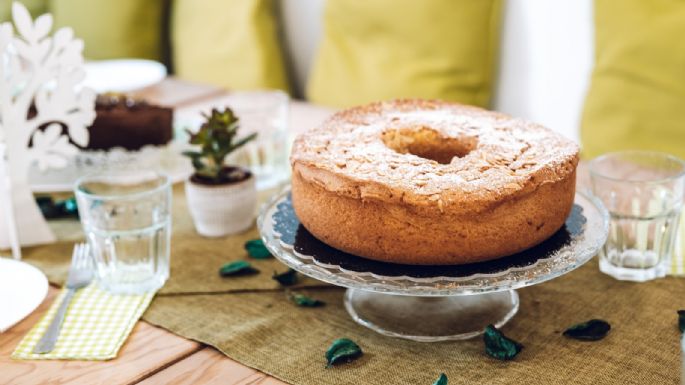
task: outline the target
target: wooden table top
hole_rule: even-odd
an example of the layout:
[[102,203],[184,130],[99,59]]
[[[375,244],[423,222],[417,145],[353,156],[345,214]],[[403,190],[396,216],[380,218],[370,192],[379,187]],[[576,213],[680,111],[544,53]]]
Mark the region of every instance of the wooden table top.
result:
[[[85,384],[90,385],[105,384],[109,385],[128,384],[207,384],[240,385],[254,384],[275,385],[284,383],[232,360],[211,347],[180,337],[142,321],[138,323],[116,359],[105,361],[18,361],[10,360],[10,355],[24,335],[34,326],[51,305],[60,289],[51,286],[47,297],[38,309],[21,322],[0,335],[0,384],[16,385],[31,384]],[[190,119],[214,105],[220,105],[227,92],[215,87],[193,84],[171,78],[159,84],[140,91],[138,95],[156,103],[176,108],[177,115]],[[308,106],[305,102],[292,102],[291,126],[297,130],[306,129],[327,116],[330,110]]]

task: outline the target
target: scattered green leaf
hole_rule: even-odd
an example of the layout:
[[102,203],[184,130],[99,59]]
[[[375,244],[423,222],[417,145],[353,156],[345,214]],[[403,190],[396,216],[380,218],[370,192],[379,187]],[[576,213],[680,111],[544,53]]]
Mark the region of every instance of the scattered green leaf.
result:
[[511,360],[523,349],[523,345],[507,337],[492,325],[488,325],[485,330],[484,335],[485,350],[488,355],[496,359],[503,360]]
[[344,362],[350,362],[360,357],[363,353],[360,347],[353,341],[347,338],[335,339],[324,355],[327,361],[327,368],[332,366],[332,365]]
[[448,380],[447,376],[443,373],[441,373],[437,380],[432,384],[435,385],[448,385]]
[[284,273],[280,273],[274,272],[272,278],[284,286],[292,286],[298,282],[298,276],[296,270],[290,269]]
[[685,332],[685,310],[679,310],[677,311],[678,315],[678,323],[679,329],[681,333]]
[[597,319],[591,319],[591,320],[574,325],[566,329],[563,333],[564,336],[579,340],[590,341],[594,341],[603,339],[611,329],[611,327],[609,323],[603,320]]
[[289,294],[289,300],[298,306],[303,307],[320,307],[325,306],[325,302],[320,300],[311,298],[302,294],[294,293]]
[[222,277],[250,275],[260,273],[256,268],[252,267],[250,263],[246,261],[235,261],[223,265],[220,269],[219,272]]
[[244,247],[247,252],[249,256],[255,259],[265,259],[272,258],[272,255],[266,247],[261,239],[253,239],[255,240],[250,240],[245,243]]

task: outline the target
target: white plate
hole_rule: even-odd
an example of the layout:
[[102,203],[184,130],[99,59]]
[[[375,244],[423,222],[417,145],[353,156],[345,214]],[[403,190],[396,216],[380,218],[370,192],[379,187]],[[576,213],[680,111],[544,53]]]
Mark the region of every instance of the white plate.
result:
[[90,61],[85,63],[86,77],[83,85],[93,89],[98,93],[111,92],[130,92],[153,85],[163,80],[166,76],[167,72],[164,65],[156,61],[137,59],[120,59],[116,60]]
[[8,329],[26,317],[40,305],[47,295],[48,289],[48,282],[45,276],[41,271],[29,264],[11,259],[4,258],[0,258],[0,333]]

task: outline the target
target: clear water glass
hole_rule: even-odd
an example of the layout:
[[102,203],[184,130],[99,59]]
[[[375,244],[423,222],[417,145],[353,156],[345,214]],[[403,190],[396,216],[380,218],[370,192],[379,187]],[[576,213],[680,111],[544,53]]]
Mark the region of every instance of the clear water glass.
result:
[[590,162],[590,171],[593,193],[600,198],[610,213],[610,226],[608,239],[600,253],[600,270],[616,279],[641,282],[665,276],[669,269],[677,236],[685,183],[685,162],[675,157],[664,153],[644,151],[626,151],[603,155]]
[[227,105],[234,111],[240,120],[240,127],[241,136],[246,136],[256,132],[257,138],[227,158],[227,163],[240,165],[248,168],[255,174],[257,189],[263,190],[275,187],[289,178],[290,169],[288,159],[290,149],[288,133],[289,111],[289,96],[284,92],[276,90],[264,90],[262,91],[243,91],[230,93],[225,100]]
[[95,260],[97,269],[96,273],[100,286],[110,292],[120,294],[137,294],[156,290],[164,284],[169,275],[170,242],[171,230],[171,183],[168,176],[150,171],[142,171],[83,177],[76,182],[75,191],[80,218]]

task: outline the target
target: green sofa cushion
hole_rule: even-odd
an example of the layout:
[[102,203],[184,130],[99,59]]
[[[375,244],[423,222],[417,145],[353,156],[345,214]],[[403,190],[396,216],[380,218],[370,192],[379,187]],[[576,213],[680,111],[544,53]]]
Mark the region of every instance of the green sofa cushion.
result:
[[[26,6],[26,7],[33,17],[35,18],[47,12],[47,4],[48,0],[19,0],[19,2]],[[0,0],[0,22],[10,21],[12,17],[11,13],[12,5],[13,1],[7,0]]]
[[685,38],[685,0],[595,0],[596,62],[584,108],[581,131],[583,156],[594,157],[606,152],[628,149],[641,149],[662,151],[685,157]]
[[324,33],[308,86],[308,98],[317,103],[340,107],[393,98],[436,98],[482,106],[489,105],[500,27],[500,0],[378,0],[370,1],[348,0],[328,0],[324,14]]
[[162,22],[164,11],[164,0],[118,0],[114,1],[96,0],[50,0],[49,8],[55,17],[55,27],[68,26],[73,28],[76,36],[85,41],[84,55],[87,59],[96,60],[119,58],[142,58],[156,60],[161,60],[162,38],[163,31]]
[[285,90],[289,89],[283,57],[278,39],[274,0],[243,0],[237,1],[215,0],[175,0],[172,9],[172,54],[175,71],[179,77],[187,80],[210,83],[233,89],[276,88]]

